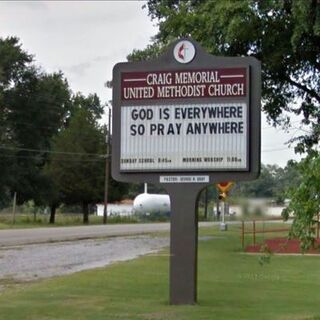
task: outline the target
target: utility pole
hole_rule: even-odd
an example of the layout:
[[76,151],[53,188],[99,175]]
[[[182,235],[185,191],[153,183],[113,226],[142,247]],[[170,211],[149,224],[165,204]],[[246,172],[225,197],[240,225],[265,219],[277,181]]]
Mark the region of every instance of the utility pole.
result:
[[109,109],[108,116],[108,124],[107,128],[106,145],[106,155],[105,174],[105,183],[104,202],[103,222],[103,224],[105,224],[107,223],[107,215],[108,195],[108,191],[109,173],[110,153],[110,149],[111,129],[111,109],[109,106],[108,111]]
[[15,224],[16,207],[17,192],[14,192],[13,203],[12,220],[13,224]]

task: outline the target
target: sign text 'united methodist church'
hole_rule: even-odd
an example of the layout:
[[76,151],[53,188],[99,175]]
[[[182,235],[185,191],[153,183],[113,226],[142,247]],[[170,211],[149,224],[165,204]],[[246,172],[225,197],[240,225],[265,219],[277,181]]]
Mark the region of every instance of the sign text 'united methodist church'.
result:
[[122,100],[160,99],[203,98],[240,97],[245,97],[247,89],[246,86],[247,72],[247,68],[227,68],[215,69],[210,69],[171,71],[129,72],[122,74],[121,84],[122,92]]

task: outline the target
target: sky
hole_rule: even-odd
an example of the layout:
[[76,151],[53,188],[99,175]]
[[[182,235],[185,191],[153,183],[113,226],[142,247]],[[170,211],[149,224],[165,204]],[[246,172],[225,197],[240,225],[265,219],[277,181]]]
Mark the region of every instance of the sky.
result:
[[[103,103],[111,100],[112,90],[105,87],[105,82],[112,79],[112,68],[116,63],[126,61],[126,57],[134,49],[144,49],[151,41],[151,37],[157,33],[157,24],[150,20],[147,9],[142,9],[144,1],[0,1],[0,37],[17,36],[21,41],[23,49],[34,55],[37,64],[47,72],[62,71],[67,79],[73,92],[80,92],[84,94],[97,93]],[[272,127],[266,121],[266,117],[262,114],[262,164],[277,164],[284,167],[289,159],[299,160],[301,158],[294,154],[293,147],[289,148],[286,143],[293,137],[302,133],[298,127],[299,123],[296,118],[292,119],[293,127],[287,132]]]

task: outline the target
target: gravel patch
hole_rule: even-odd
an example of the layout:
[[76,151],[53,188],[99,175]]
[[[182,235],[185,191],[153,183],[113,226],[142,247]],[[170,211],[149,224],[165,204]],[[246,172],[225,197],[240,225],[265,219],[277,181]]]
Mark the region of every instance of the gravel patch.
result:
[[119,237],[95,240],[85,240],[68,242],[48,243],[2,248],[0,251],[0,282],[6,279],[11,279],[17,281],[31,281],[55,276],[68,274],[84,270],[91,269],[108,265],[114,262],[130,260],[142,255],[154,253],[169,245],[169,239],[164,237],[136,236],[134,237]]

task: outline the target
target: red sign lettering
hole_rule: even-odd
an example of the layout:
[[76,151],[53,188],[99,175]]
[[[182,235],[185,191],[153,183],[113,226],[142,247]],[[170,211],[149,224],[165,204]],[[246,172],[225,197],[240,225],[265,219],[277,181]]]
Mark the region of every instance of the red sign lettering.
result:
[[247,68],[225,68],[223,69],[211,69],[167,71],[133,72],[125,72],[121,74],[121,96],[122,100],[168,99],[204,98],[216,98],[239,97],[245,97],[247,93]]

